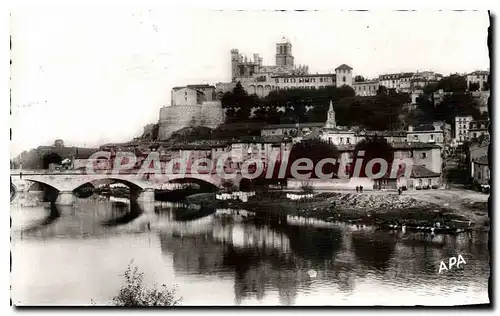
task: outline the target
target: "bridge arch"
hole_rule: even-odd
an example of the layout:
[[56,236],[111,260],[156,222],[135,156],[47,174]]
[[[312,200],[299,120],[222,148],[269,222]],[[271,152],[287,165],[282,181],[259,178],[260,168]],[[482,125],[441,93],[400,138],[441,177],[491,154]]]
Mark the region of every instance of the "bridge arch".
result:
[[218,191],[219,187],[216,183],[209,181],[193,177],[178,177],[180,178],[173,179],[166,182],[167,183],[177,183],[181,184],[186,183],[193,183],[199,185],[201,190],[209,192],[213,192]]

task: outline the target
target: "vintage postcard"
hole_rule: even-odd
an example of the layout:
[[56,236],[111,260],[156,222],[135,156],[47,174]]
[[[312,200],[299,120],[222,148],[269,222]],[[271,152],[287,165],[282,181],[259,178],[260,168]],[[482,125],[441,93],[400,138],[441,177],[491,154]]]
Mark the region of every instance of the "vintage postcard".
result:
[[10,128],[11,303],[15,306],[444,306],[490,304],[490,219],[488,211],[491,181],[490,134],[490,13],[486,11],[264,11],[128,9],[119,10],[18,8],[10,13],[11,105]]

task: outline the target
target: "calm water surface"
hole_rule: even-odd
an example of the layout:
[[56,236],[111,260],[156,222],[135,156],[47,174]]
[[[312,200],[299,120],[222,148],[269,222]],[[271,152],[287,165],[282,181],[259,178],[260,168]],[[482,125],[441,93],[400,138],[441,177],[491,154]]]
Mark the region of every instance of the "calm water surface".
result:
[[[183,305],[448,305],[488,303],[489,254],[486,233],[463,234],[458,236],[437,236],[431,239],[415,234],[390,233],[356,225],[309,222],[296,218],[290,220],[288,225],[277,227],[242,221],[246,214],[242,211],[220,210],[199,210],[196,206],[180,207],[166,203],[151,205],[107,201],[95,202],[81,200],[73,207],[53,207],[39,203],[33,193],[19,194],[11,205],[12,231],[12,302],[17,305],[88,305],[92,300],[98,304],[108,304],[123,284],[123,273],[131,261],[144,273],[144,281],[149,285],[157,284],[176,285]],[[466,265],[439,274],[439,262],[460,254],[466,259]]]

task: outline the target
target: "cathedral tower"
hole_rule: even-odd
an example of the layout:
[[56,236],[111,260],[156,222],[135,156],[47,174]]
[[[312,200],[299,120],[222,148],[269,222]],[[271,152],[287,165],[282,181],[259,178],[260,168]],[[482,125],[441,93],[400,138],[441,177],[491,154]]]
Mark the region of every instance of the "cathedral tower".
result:
[[292,54],[292,45],[287,39],[283,37],[281,41],[279,41],[276,45],[276,66],[287,67],[285,68],[291,69],[293,68],[294,62],[294,58]]

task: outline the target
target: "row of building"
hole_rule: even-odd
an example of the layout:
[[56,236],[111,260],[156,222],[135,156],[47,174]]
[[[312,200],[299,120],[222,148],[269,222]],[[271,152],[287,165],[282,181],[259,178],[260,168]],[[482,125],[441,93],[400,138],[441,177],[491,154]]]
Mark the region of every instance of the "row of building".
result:
[[[357,81],[353,74],[353,68],[346,64],[342,64],[336,68],[334,72],[310,74],[308,66],[295,65],[295,58],[292,53],[292,45],[288,39],[284,38],[276,44],[275,65],[265,66],[259,54],[254,54],[252,59],[245,57],[236,49],[231,49],[231,81],[214,85],[204,84],[190,85],[172,88],[170,105],[161,107],[159,117],[159,140],[166,140],[176,131],[185,127],[205,126],[213,129],[224,122],[224,112],[217,96],[223,93],[232,91],[239,81],[248,94],[255,94],[260,97],[264,97],[273,91],[292,89],[321,89],[329,87],[351,86],[357,96],[375,96],[381,86],[400,92],[409,93],[411,97],[411,104],[416,104],[416,100],[423,92],[424,87],[429,84],[438,82],[443,76],[432,71],[408,72],[381,75],[376,79]],[[482,95],[488,81],[489,71],[476,71],[466,75],[468,87],[475,82],[480,88],[478,98],[482,100],[483,105],[487,103],[488,96]],[[439,90],[433,97],[439,102],[446,93]]]
[[[195,143],[170,145],[160,143],[153,148],[148,147],[138,150],[136,145],[125,145],[112,147],[111,151],[133,151],[138,158],[138,167],[152,150],[158,152],[162,165],[166,166],[168,162],[179,158],[188,160],[188,165],[198,159],[205,158],[215,161],[224,154],[229,156],[225,166],[234,170],[239,170],[244,162],[250,159],[257,159],[262,161],[265,166],[269,165],[269,157],[275,157],[279,160],[290,153],[294,143],[315,138],[320,139],[335,145],[341,155],[345,155],[352,159],[355,155],[356,144],[365,139],[377,136],[385,138],[392,146],[395,158],[412,158],[413,164],[411,179],[391,179],[387,177],[373,182],[374,188],[385,189],[405,186],[409,188],[428,187],[435,187],[440,185],[442,168],[442,152],[451,137],[450,129],[445,124],[438,122],[424,126],[411,127],[406,131],[368,131],[360,129],[343,127],[336,124],[335,113],[332,102],[330,105],[327,120],[323,123],[287,124],[272,125],[264,126],[259,137],[245,137],[229,141],[199,141]],[[346,166],[347,171],[351,169],[354,161]],[[109,147],[100,149],[111,149]]]

